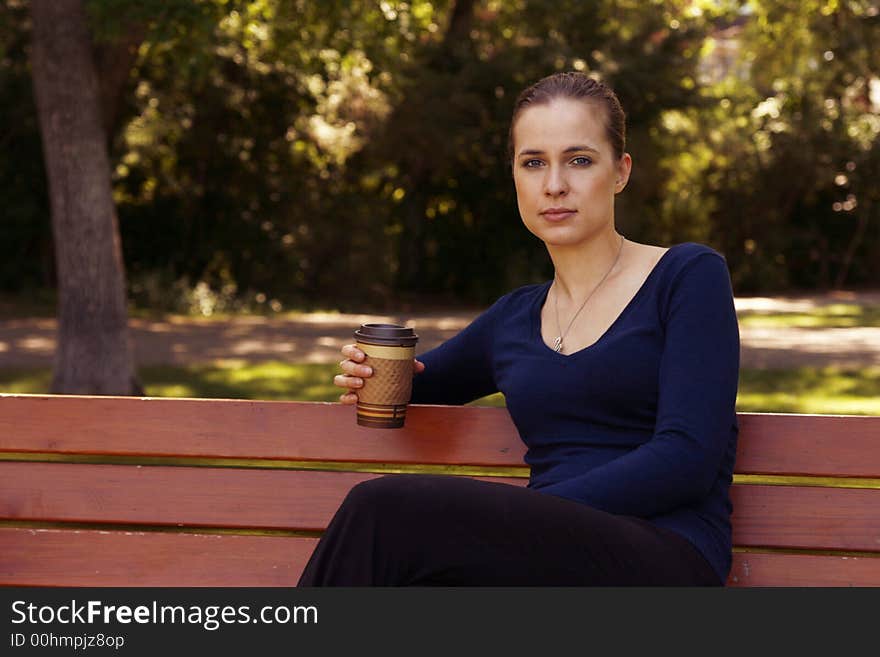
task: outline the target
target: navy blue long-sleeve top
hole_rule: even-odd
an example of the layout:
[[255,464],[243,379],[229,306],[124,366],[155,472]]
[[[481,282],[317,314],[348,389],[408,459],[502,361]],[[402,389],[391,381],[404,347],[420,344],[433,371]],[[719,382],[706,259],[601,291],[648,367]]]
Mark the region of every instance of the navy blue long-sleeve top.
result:
[[684,243],[669,247],[619,317],[594,344],[569,355],[557,353],[542,341],[540,313],[552,281],[520,287],[503,296],[454,337],[418,357],[427,367],[413,379],[412,404],[463,404],[498,391],[503,392],[509,412],[527,448],[525,460],[530,467],[529,487],[613,513],[639,517],[676,532],[692,542],[714,569],[723,583],[731,567],[730,487],[734,465],[738,428],[735,410],[739,363],[739,335],[729,274],[723,255],[702,244]]

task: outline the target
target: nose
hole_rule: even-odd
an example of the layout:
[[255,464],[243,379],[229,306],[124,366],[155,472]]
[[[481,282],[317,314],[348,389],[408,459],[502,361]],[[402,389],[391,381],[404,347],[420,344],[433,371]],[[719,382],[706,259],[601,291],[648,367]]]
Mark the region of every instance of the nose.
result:
[[546,196],[553,197],[557,197],[566,195],[569,189],[568,184],[563,167],[555,166],[552,165],[547,167],[544,183],[544,192]]

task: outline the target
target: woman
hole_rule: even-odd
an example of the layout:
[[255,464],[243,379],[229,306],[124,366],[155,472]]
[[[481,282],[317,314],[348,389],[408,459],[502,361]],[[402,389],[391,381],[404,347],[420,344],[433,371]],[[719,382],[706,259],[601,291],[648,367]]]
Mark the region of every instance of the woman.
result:
[[[300,585],[724,585],[731,565],[730,489],[738,429],[735,411],[739,358],[739,336],[729,276],[723,256],[705,246],[689,242],[666,248],[634,243],[615,229],[614,198],[627,184],[633,162],[625,150],[624,114],[612,90],[578,72],[546,77],[519,95],[510,124],[510,152],[519,210],[525,226],[545,244],[556,271],[552,281],[521,287],[503,296],[456,336],[415,360],[412,403],[461,404],[500,390],[524,443],[531,472],[527,488],[440,475],[390,475],[356,485],[338,510],[301,577]],[[349,389],[339,400],[355,404],[358,388],[370,373],[355,345],[346,345],[336,385]]]

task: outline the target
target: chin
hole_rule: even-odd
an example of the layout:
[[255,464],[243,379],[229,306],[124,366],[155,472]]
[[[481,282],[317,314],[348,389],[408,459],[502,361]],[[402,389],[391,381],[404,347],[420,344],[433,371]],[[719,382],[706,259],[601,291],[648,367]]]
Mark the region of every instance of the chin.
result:
[[544,242],[547,247],[553,247],[557,248],[566,247],[574,247],[581,244],[585,241],[581,239],[572,239],[568,240],[558,239],[545,239]]
[[588,237],[585,233],[571,226],[543,226],[534,230],[530,229],[533,234],[541,240],[549,245],[567,245],[576,244],[584,241]]

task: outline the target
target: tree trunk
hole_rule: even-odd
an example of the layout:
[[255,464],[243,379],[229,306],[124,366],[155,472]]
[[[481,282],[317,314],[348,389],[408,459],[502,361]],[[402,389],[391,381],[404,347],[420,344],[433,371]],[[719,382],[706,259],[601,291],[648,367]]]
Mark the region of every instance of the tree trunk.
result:
[[835,290],[841,290],[845,282],[854,258],[856,252],[861,245],[868,225],[868,214],[866,208],[862,208],[859,213],[857,221],[857,227],[845,253],[842,263],[834,282],[833,286]]
[[442,50],[448,53],[454,50],[460,43],[468,40],[474,18],[475,0],[455,0],[450,19],[444,37]]
[[51,393],[126,395],[143,393],[136,379],[127,319],[125,280],[116,212],[112,196],[110,168],[101,116],[99,87],[82,0],[30,0],[33,33],[32,72],[49,187],[58,282],[58,342]]
[[124,97],[129,91],[128,83],[131,70],[138,58],[138,50],[147,32],[146,26],[141,23],[133,22],[128,24],[121,35],[114,41],[102,44],[93,49],[99,84],[101,114],[104,124],[106,138],[110,144],[119,130]]

